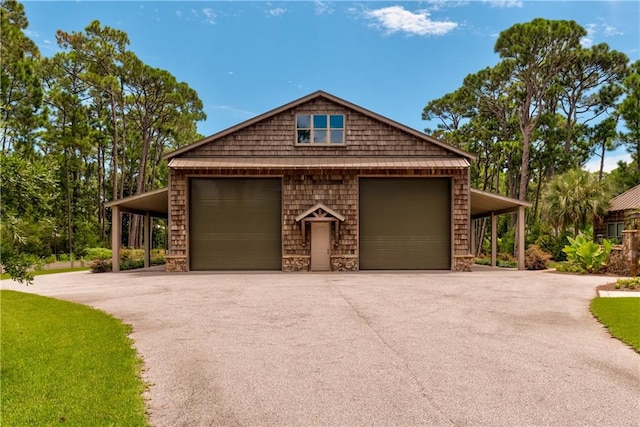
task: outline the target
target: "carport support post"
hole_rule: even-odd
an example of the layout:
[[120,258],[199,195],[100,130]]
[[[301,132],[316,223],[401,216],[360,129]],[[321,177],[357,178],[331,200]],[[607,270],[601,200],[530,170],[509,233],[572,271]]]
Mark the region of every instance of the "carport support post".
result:
[[111,247],[112,249],[112,271],[117,273],[120,269],[119,260],[120,262],[120,253],[121,231],[121,215],[119,207],[116,205],[112,207]]
[[476,226],[477,224],[475,219],[471,219],[470,223],[471,227],[471,248],[470,252],[474,257],[478,255],[476,251],[477,247]]
[[525,206],[519,206],[518,211],[518,270],[525,270]]
[[144,237],[143,235],[144,243],[144,268],[147,269],[150,267],[150,261],[151,239],[151,220],[149,212],[147,212],[144,217],[143,229]]
[[497,217],[493,211],[491,213],[491,266],[496,268],[497,264]]

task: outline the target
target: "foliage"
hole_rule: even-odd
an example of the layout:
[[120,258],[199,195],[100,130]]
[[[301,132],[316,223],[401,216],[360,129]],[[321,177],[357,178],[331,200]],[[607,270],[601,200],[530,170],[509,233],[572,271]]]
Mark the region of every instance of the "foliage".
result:
[[604,326],[608,328],[611,334],[636,350],[640,354],[640,335],[638,332],[638,326],[640,323],[640,298],[603,298],[599,297],[594,299],[591,303],[590,307],[593,314]]
[[622,83],[625,96],[618,109],[621,117],[625,123],[627,131],[620,134],[623,141],[627,146],[628,150],[635,155],[636,170],[640,175],[640,59],[629,66],[629,74]]
[[588,273],[599,273],[606,265],[612,247],[612,243],[605,239],[601,246],[591,240],[589,240],[583,235],[579,235],[574,238],[568,237],[569,245],[565,246],[564,251],[567,255],[568,260],[576,267]]
[[551,255],[543,251],[539,246],[535,245],[530,245],[525,253],[525,268],[528,270],[544,270],[548,268],[548,263],[551,257]]
[[[86,271],[90,269],[87,267],[69,267],[71,268],[52,269],[48,269],[44,270],[40,269],[35,270],[29,273],[34,276],[45,275],[73,272]],[[4,273],[0,276],[0,280],[11,279],[11,277],[8,273]]]
[[[93,21],[81,31],[58,31],[55,36],[60,49],[52,56],[42,57],[36,45],[28,36],[28,22],[23,5],[13,0],[1,0],[1,33],[0,56],[3,60],[0,72],[0,124],[2,191],[2,264],[18,263],[12,270],[19,274],[28,269],[20,266],[32,255],[42,258],[65,252],[68,259],[84,255],[85,248],[107,245],[110,228],[110,212],[104,208],[104,202],[155,189],[166,184],[168,171],[163,154],[200,138],[195,124],[205,118],[202,102],[195,91],[170,73],[145,63],[130,50],[128,34]],[[142,229],[139,216],[123,214],[123,236],[129,246],[141,247]]]
[[567,236],[574,236],[570,232],[566,230],[559,233],[554,232],[549,225],[540,222],[530,228],[530,230],[527,241],[530,244],[534,244],[538,246],[545,252],[550,254],[552,259],[556,261],[566,261],[566,254],[563,250],[568,243]]
[[[142,268],[144,267],[144,251],[137,249],[122,249],[120,253],[120,268],[122,271]],[[97,256],[91,264],[92,268],[92,272],[97,273],[107,272],[112,270],[111,254],[111,250],[99,248],[93,248],[92,253]],[[161,265],[165,263],[165,254],[164,250],[158,249],[152,249],[150,256],[150,261],[151,265]]]
[[[499,254],[497,261],[497,267],[506,268],[517,268],[517,262],[511,255],[507,254]],[[488,266],[491,265],[491,257],[477,257],[474,261],[475,264]]]
[[0,378],[2,391],[1,419],[4,425],[114,425],[147,426],[143,395],[144,386],[139,377],[140,363],[128,335],[132,329],[109,315],[82,305],[39,296],[10,291],[0,291],[3,309],[0,313],[2,332],[2,374]]
[[49,217],[51,213],[50,204],[57,194],[57,189],[53,176],[53,172],[44,163],[37,159],[27,160],[16,154],[7,154],[0,151],[0,187],[2,191],[2,204],[0,208],[0,260],[5,270],[16,280],[22,283],[30,284],[34,278],[29,271],[37,263],[38,257],[47,254],[40,252],[41,239],[50,232],[50,226]]
[[555,269],[559,272],[574,273],[578,273],[583,274],[587,272],[582,268],[568,261],[564,261],[562,262],[557,262],[552,264]]
[[85,259],[90,261],[97,260],[106,260],[111,259],[112,255],[112,250],[105,248],[101,248],[87,248],[85,252],[86,252]]
[[515,242],[515,230],[511,229],[504,233],[501,238],[498,239],[498,252],[501,254],[511,254],[514,252]]
[[92,273],[103,273],[112,271],[112,263],[110,259],[109,260],[105,259],[96,259],[90,263]]
[[633,290],[637,288],[640,288],[640,277],[636,277],[632,278],[624,279],[619,279],[616,281],[615,288],[617,289],[624,288],[628,288]]
[[573,169],[552,179],[549,183],[544,197],[546,217],[549,223],[561,231],[573,227],[575,234],[590,223],[596,218],[601,219],[605,214],[609,201],[609,195],[604,186],[592,173],[579,169]]

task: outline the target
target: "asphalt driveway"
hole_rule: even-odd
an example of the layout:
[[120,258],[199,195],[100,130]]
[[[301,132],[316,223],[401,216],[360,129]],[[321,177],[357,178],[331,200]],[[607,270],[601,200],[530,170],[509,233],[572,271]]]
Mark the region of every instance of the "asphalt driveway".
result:
[[314,426],[361,425],[563,425],[631,426],[640,423],[640,356],[614,338],[590,315],[588,307],[597,286],[612,279],[538,272],[485,270],[472,273],[226,274],[113,273],[109,274],[73,273],[37,277],[31,288],[3,280],[1,287],[52,296],[100,308],[133,325],[133,339],[145,363],[144,379],[151,385],[148,393],[151,421],[156,426],[261,425]]

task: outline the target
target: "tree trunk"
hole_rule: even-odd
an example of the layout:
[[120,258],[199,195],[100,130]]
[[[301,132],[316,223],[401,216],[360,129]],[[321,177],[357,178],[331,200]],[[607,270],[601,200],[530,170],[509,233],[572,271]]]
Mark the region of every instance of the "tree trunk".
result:
[[118,133],[117,112],[115,98],[112,92],[110,92],[110,99],[112,120],[114,129],[114,135],[112,155],[112,183],[113,187],[112,192],[112,200],[118,200],[118,155],[119,137]]

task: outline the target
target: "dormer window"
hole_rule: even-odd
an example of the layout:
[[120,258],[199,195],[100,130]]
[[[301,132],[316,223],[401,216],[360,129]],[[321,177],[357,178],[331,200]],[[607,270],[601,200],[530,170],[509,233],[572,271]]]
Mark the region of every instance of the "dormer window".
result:
[[322,114],[301,114],[296,116],[296,121],[297,143],[300,144],[326,145],[339,144],[344,144],[344,115]]

